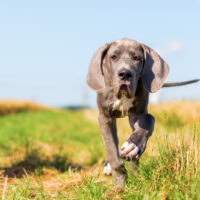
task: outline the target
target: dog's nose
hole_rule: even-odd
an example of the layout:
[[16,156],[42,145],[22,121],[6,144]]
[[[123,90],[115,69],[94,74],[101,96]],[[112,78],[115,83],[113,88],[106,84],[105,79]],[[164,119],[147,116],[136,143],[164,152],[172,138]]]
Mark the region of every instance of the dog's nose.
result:
[[118,73],[119,78],[122,80],[128,80],[128,79],[132,78],[132,74],[130,70],[126,69],[121,69]]

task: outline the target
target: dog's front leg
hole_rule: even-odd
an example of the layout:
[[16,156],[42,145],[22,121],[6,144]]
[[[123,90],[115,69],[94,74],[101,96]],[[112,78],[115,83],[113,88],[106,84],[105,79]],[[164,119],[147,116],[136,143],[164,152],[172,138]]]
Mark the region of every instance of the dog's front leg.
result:
[[104,116],[105,115],[101,114],[99,116],[99,121],[100,127],[102,134],[103,138],[107,153],[108,162],[110,163],[112,170],[112,175],[115,186],[120,187],[122,187],[125,182],[126,182],[127,176],[127,172],[124,166],[124,164],[119,154],[118,147],[118,142],[116,126],[116,119]]
[[121,146],[120,151],[120,156],[124,159],[128,161],[138,161],[140,157],[145,150],[148,139],[151,135],[153,131],[154,127],[154,117],[149,114],[143,114],[141,115],[130,115],[129,117],[129,121],[131,126],[133,130],[133,132],[132,134],[125,143]]

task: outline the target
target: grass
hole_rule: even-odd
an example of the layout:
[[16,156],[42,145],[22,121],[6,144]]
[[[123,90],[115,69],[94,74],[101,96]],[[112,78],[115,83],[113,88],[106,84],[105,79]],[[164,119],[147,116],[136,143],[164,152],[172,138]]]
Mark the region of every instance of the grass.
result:
[[31,111],[45,110],[49,108],[48,107],[41,105],[39,105],[33,102],[20,101],[8,100],[0,100],[0,116],[4,116],[4,115],[17,113]]
[[[141,158],[137,175],[132,175],[129,169],[129,163],[125,162],[129,174],[128,183],[123,190],[117,190],[113,187],[111,177],[105,177],[102,172],[103,168],[103,164],[106,157],[105,151],[97,121],[97,111],[93,110],[86,110],[78,111],[43,109],[39,107],[34,109],[25,109],[26,105],[21,104],[20,111],[4,113],[0,120],[0,195],[5,194],[5,199],[69,199],[137,199],[200,199],[200,171],[199,167],[200,159],[199,149],[200,131],[200,102],[184,101],[179,102],[172,102],[151,106],[149,109],[156,119],[155,131],[149,140],[146,151]],[[118,131],[121,145],[127,139],[131,132],[127,119],[120,119],[118,123]],[[9,109],[12,110],[12,104]]]

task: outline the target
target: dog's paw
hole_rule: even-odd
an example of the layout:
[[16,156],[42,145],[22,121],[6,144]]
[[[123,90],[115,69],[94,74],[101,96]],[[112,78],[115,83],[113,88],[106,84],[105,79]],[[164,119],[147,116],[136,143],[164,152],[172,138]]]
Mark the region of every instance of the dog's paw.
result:
[[103,171],[104,175],[109,176],[113,175],[112,174],[112,171],[111,166],[109,162],[106,162],[104,165],[104,170]]
[[136,160],[139,159],[139,154],[140,150],[139,150],[138,146],[137,146],[133,143],[129,141],[126,141],[121,147],[119,150],[119,153],[121,157],[122,158],[128,161],[132,160]]

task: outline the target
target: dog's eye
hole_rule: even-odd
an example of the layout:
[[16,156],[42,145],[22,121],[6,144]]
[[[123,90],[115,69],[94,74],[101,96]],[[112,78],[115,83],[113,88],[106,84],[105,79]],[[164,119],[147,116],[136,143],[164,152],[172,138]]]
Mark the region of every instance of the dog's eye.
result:
[[133,60],[138,61],[140,60],[140,57],[136,55],[134,55],[133,58]]
[[116,55],[112,55],[111,58],[113,60],[114,60],[118,57]]

